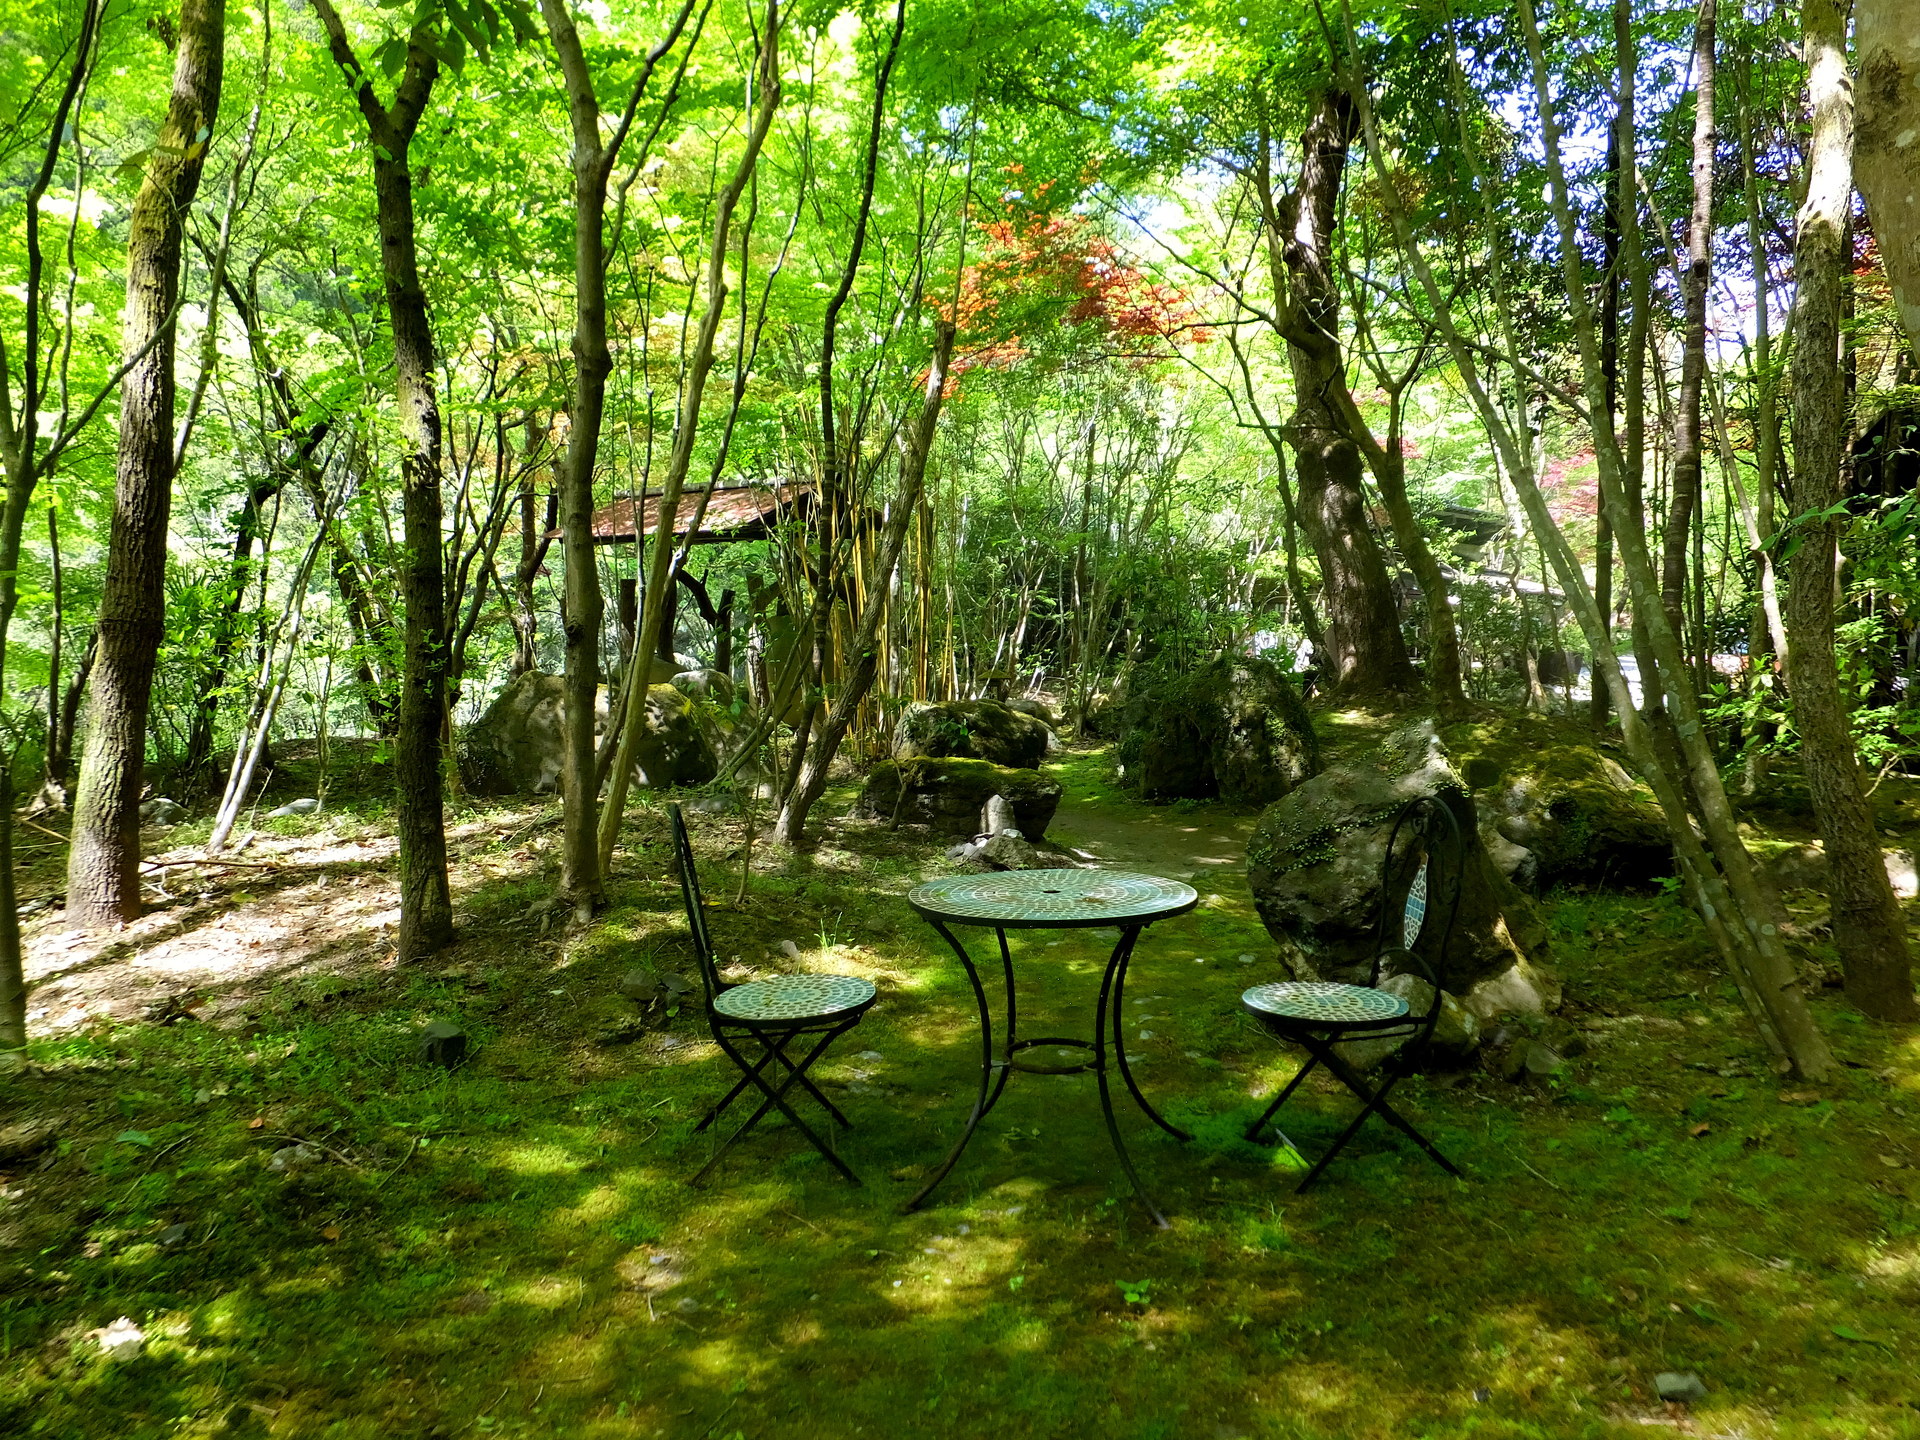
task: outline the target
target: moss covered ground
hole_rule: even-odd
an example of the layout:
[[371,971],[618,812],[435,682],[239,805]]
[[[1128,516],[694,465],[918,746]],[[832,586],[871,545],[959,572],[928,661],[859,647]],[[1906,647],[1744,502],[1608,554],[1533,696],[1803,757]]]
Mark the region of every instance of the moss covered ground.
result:
[[[690,1009],[641,1027],[616,984],[634,966],[691,971],[658,809],[636,809],[610,914],[583,933],[528,913],[551,889],[552,853],[502,821],[496,841],[460,845],[463,941],[434,964],[397,970],[370,944],[358,966],[285,967],[215,1017],[84,1026],[39,1043],[37,1076],[0,1081],[3,1122],[51,1121],[53,1142],[0,1167],[0,1435],[64,1437],[914,1437],[1377,1437],[1492,1440],[1680,1434],[1809,1440],[1920,1435],[1920,1038],[1861,1022],[1826,988],[1815,1003],[1846,1069],[1819,1088],[1770,1077],[1692,916],[1661,892],[1548,897],[1568,1034],[1586,1048],[1553,1083],[1518,1089],[1475,1072],[1408,1083],[1403,1105],[1470,1175],[1456,1183],[1384,1128],[1368,1129],[1315,1192],[1294,1196],[1290,1161],[1235,1138],[1292,1061],[1238,1017],[1237,993],[1277,972],[1235,866],[1192,866],[1178,837],[1246,820],[1210,806],[1142,807],[1116,792],[1102,756],[1075,753],[1049,766],[1069,790],[1057,830],[1129,834],[1204,892],[1195,912],[1149,931],[1133,971],[1127,1028],[1147,1090],[1198,1137],[1184,1148],[1128,1115],[1127,1137],[1173,1228],[1148,1226],[1110,1156],[1089,1078],[1019,1077],[931,1209],[905,1216],[899,1206],[956,1133],[969,1099],[978,1042],[965,983],[901,896],[942,863],[937,847],[870,823],[838,823],[812,855],[759,864],[739,905],[739,821],[695,817],[718,947],[745,974],[811,967],[869,975],[884,998],[819,1072],[857,1125],[840,1147],[867,1183],[848,1187],[788,1129],[771,1127],[736,1150],[706,1191],[686,1187],[712,1144],[692,1126],[730,1077]],[[1017,938],[1028,1030],[1084,1027],[1104,943],[1087,934]],[[1351,1113],[1344,1097],[1311,1087],[1287,1128],[1309,1153]],[[418,1027],[444,1017],[471,1033],[473,1058],[450,1074],[418,1058]],[[210,926],[276,901],[241,872],[199,913]],[[112,1364],[88,1336],[125,1315],[148,1336],[141,1356]],[[1652,1391],[1660,1371],[1695,1371],[1708,1393],[1692,1407],[1667,1407]],[[312,1162],[275,1170],[273,1157],[299,1142]]]

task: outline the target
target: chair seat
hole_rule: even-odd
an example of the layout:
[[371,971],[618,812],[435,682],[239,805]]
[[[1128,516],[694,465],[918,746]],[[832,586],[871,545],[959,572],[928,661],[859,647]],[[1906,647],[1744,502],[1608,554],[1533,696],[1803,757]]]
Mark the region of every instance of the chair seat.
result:
[[1243,1006],[1258,1016],[1335,1027],[1369,1026],[1389,1023],[1407,1016],[1410,1008],[1402,998],[1385,991],[1334,982],[1276,982],[1250,988],[1241,995]]
[[836,1019],[873,1001],[878,991],[868,980],[843,975],[793,975],[755,981],[727,989],[712,1001],[712,1010],[722,1018],[757,1024],[775,1023],[782,1024]]

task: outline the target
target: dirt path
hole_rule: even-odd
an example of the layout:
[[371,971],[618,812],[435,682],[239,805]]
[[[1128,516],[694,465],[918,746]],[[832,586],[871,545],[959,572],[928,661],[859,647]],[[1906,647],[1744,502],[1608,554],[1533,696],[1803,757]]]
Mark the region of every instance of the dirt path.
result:
[[1217,889],[1244,888],[1245,848],[1258,817],[1256,813],[1223,813],[1211,806],[1204,813],[1140,805],[1115,806],[1111,801],[1063,800],[1048,831],[1048,839],[1081,851],[1101,863],[1187,881],[1205,875]]

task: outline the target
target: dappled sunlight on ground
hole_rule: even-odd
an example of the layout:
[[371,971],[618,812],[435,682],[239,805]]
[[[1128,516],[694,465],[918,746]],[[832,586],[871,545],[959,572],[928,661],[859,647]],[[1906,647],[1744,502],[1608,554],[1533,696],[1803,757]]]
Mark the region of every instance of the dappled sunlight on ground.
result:
[[[661,875],[660,813],[639,803],[611,911],[585,932],[552,921],[544,811],[462,821],[458,878],[464,940],[432,966],[389,968],[378,925],[392,892],[380,865],[276,889],[229,875],[191,921],[96,938],[77,962],[43,928],[35,955],[111,1003],[190,976],[205,1018],[168,1025],[80,1022],[42,1044],[46,1073],[5,1098],[68,1116],[48,1163],[0,1179],[0,1430],[24,1415],[55,1436],[591,1437],[595,1440],[1027,1435],[1092,1440],[1539,1440],[1674,1433],[1796,1440],[1919,1435],[1920,1160],[1911,1129],[1920,1045],[1817,1001],[1847,1072],[1821,1088],[1775,1084],[1685,913],[1663,896],[1565,897],[1549,905],[1573,1019],[1590,1052],[1545,1088],[1517,1089],[1478,1072],[1408,1081],[1397,1096],[1471,1178],[1457,1183],[1383,1127],[1366,1128],[1317,1190],[1295,1197],[1296,1156],[1246,1143],[1240,1133],[1299,1061],[1241,1019],[1238,993],[1276,970],[1231,852],[1250,815],[1134,806],[1081,783],[1094,762],[1070,756],[1061,832],[1113,865],[1195,874],[1207,903],[1146,933],[1130,977],[1124,1033],[1145,1093],[1196,1136],[1182,1147],[1121,1103],[1126,1141],[1173,1228],[1153,1231],[1114,1164],[1090,1076],[1019,1075],[925,1212],[899,1209],[956,1137],[974,1096],[980,1043],[961,969],[901,897],[942,863],[931,844],[849,822],[803,865],[758,862],[746,905],[736,907],[738,829],[704,816],[697,828],[720,955],[743,978],[811,968],[874,978],[883,1000],[814,1073],[856,1124],[835,1142],[866,1183],[852,1188],[777,1120],[734,1148],[701,1192],[685,1184],[720,1141],[691,1127],[733,1078],[691,1010],[620,1030],[619,978],[634,967],[691,972],[676,888]],[[1110,934],[1015,936],[1024,1034],[1085,1032]],[[1312,1082],[1282,1123],[1309,1156],[1345,1125],[1351,1102]],[[453,1018],[474,1037],[474,1059],[450,1075],[420,1063],[414,1036],[427,1018]],[[151,1337],[143,1358],[111,1367],[86,1336],[126,1314]],[[1662,1370],[1697,1371],[1709,1396],[1690,1410],[1662,1405],[1651,1386]],[[156,969],[169,945],[231,967]],[[298,925],[311,914],[335,942],[303,952]],[[298,1140],[313,1158],[273,1168]]]

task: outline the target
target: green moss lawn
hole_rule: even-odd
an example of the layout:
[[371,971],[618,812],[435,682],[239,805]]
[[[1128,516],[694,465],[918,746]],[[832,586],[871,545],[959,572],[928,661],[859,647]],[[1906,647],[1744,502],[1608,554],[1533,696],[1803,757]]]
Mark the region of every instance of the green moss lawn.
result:
[[[371,939],[356,963],[284,967],[204,1018],[83,1025],[39,1045],[40,1075],[0,1082],[0,1124],[52,1121],[54,1140],[0,1165],[0,1435],[63,1437],[670,1437],[674,1440],[945,1437],[1565,1439],[1662,1433],[1809,1440],[1920,1435],[1920,1039],[1863,1023],[1826,988],[1817,1003],[1846,1072],[1817,1090],[1771,1078],[1690,914],[1662,895],[1554,895],[1547,905],[1568,1002],[1557,1038],[1582,1052],[1556,1084],[1520,1089],[1476,1072],[1403,1086],[1403,1105],[1471,1176],[1455,1182],[1384,1127],[1367,1129],[1317,1191],[1295,1197],[1291,1162],[1235,1138],[1293,1062],[1237,1014],[1238,992],[1279,972],[1226,846],[1250,818],[1208,806],[1144,807],[1114,792],[1098,754],[1051,766],[1069,788],[1060,837],[1196,883],[1201,906],[1148,932],[1130,980],[1128,1032],[1148,1092],[1199,1136],[1184,1148],[1127,1113],[1133,1151],[1174,1225],[1158,1233],[1133,1202],[1103,1136],[1091,1077],[1019,1076],[932,1208],[907,1216],[900,1205],[954,1137],[970,1098],[978,1043],[965,982],[901,896],[946,861],[874,823],[839,823],[814,855],[759,866],[738,906],[739,820],[696,817],[717,946],[756,974],[809,966],[874,977],[883,1000],[819,1071],[856,1124],[841,1150],[867,1183],[849,1188],[792,1131],[771,1126],[736,1150],[706,1191],[685,1185],[711,1148],[691,1127],[731,1077],[692,1011],[642,1026],[616,984],[633,967],[692,973],[658,811],[636,814],[611,914],[584,933],[530,911],[550,890],[551,847],[506,818],[461,851],[464,941],[434,966],[397,971]],[[1105,941],[1039,933],[1017,940],[1028,1033],[1085,1028]],[[429,1019],[454,1019],[474,1038],[472,1061],[451,1074],[421,1062],[415,1035]],[[272,886],[235,871],[193,924],[216,924],[277,902]],[[1287,1127],[1309,1152],[1351,1113],[1343,1096],[1312,1089]],[[89,1335],[125,1315],[148,1336],[139,1357],[110,1363]],[[1708,1395],[1685,1409],[1653,1393],[1659,1371],[1695,1371]]]

